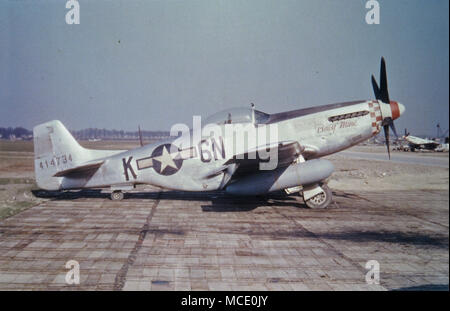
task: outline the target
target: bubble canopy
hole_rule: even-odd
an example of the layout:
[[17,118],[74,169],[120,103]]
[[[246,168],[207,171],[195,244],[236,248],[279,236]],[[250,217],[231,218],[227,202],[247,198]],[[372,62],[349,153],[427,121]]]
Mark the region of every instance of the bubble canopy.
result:
[[204,124],[225,124],[248,123],[252,123],[252,114],[254,110],[255,116],[255,123],[258,124],[266,123],[270,116],[270,115],[260,111],[247,108],[239,107],[237,108],[232,108],[221,111],[209,116],[205,119]]

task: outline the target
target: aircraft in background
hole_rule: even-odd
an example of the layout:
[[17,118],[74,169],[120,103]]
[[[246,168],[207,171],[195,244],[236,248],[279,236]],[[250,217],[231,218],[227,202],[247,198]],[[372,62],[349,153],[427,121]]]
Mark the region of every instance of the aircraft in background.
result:
[[[390,100],[388,91],[385,60],[381,58],[380,87],[372,74],[372,84],[376,99],[352,101],[271,114],[258,111],[254,107],[229,109],[209,117],[205,122],[220,128],[222,134],[202,136],[198,139],[174,138],[128,150],[95,150],[82,148],[60,121],[51,121],[34,127],[35,174],[38,187],[48,190],[60,190],[90,188],[105,188],[111,191],[111,200],[122,200],[125,192],[140,184],[149,184],[176,190],[189,191],[204,191],[223,190],[229,194],[246,196],[263,195],[273,191],[285,190],[288,194],[298,192],[309,208],[325,208],[331,203],[332,193],[325,181],[332,173],[334,168],[331,162],[320,157],[338,152],[365,141],[380,132],[383,126],[388,154],[390,158],[389,127],[396,133],[393,121],[401,116],[406,109],[402,104]],[[227,132],[226,127],[231,125],[246,125],[249,133],[247,144],[233,144],[236,132]],[[277,136],[261,144],[254,134],[261,133],[273,126],[277,127]],[[262,170],[261,166],[272,159],[260,156],[268,153],[276,156],[276,164],[271,170]]]
[[[449,152],[449,146],[448,142],[444,143],[441,143],[440,140],[441,137],[439,137],[435,140],[427,139],[414,136],[410,135],[410,134],[405,127],[405,133],[402,138],[407,142],[407,146],[403,146],[402,149],[405,151],[409,150],[409,151],[413,152],[416,150],[428,150],[442,152]],[[437,127],[439,128],[439,123]],[[447,132],[443,135],[445,136]],[[439,129],[438,131],[439,134]]]

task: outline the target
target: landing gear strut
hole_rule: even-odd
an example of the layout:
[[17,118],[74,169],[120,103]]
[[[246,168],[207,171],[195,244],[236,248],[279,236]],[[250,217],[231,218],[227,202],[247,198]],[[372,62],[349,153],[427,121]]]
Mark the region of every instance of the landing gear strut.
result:
[[332,201],[332,192],[325,183],[320,185],[321,186],[317,185],[311,188],[305,188],[302,195],[305,203],[308,207],[312,209],[316,209],[327,208]]
[[115,201],[119,201],[123,199],[124,197],[124,193],[120,190],[116,190],[111,193],[111,200]]

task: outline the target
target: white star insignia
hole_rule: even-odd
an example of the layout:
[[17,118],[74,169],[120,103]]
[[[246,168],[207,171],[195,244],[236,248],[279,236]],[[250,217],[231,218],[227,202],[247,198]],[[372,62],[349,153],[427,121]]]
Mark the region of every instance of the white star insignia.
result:
[[164,172],[163,171],[167,166],[171,167],[175,169],[178,169],[171,156],[166,147],[164,145],[162,154],[159,156],[153,159],[161,163],[161,165],[160,172]]

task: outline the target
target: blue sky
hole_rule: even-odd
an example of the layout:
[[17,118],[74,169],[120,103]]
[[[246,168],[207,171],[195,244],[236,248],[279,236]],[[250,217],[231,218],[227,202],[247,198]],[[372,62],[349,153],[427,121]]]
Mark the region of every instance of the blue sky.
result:
[[80,25],[66,25],[65,20],[65,1],[0,1],[0,126],[23,126],[29,128],[48,120],[59,119],[71,130],[92,127],[134,130],[139,123],[145,130],[169,130],[172,124],[180,122],[192,125],[192,115],[207,115],[222,109],[255,103],[257,108],[270,113],[349,100],[374,98],[370,80],[372,72],[378,79],[380,56],[386,56],[390,96],[407,107],[406,114],[395,123],[400,132],[405,126],[413,133],[430,135],[436,133],[436,123],[440,122],[442,128],[448,129],[449,101],[449,4],[448,0],[412,1],[380,1],[381,25],[366,25],[365,20],[365,0],[326,1],[322,0],[300,1],[215,1],[152,1],[80,0]]

